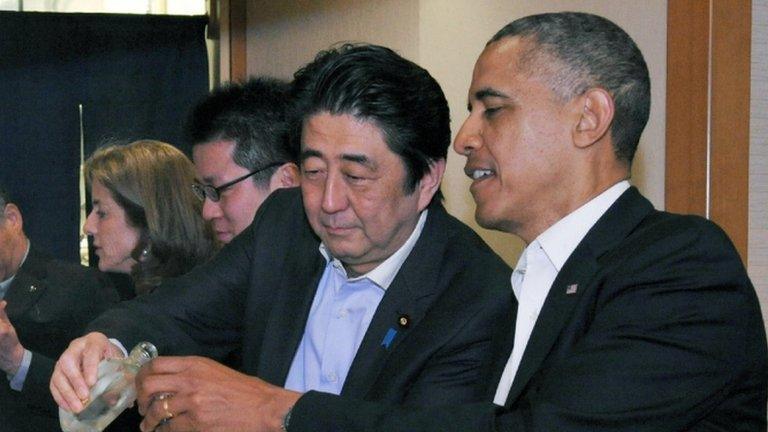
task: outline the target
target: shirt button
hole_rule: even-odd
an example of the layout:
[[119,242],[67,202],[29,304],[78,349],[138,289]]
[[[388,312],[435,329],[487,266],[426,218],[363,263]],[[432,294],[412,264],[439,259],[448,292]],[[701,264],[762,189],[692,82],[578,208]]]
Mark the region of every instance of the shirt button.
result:
[[342,319],[342,318],[346,318],[348,315],[348,310],[343,308],[339,310],[337,314],[337,318]]
[[338,376],[333,372],[331,372],[325,376],[328,382],[330,382],[334,383],[338,380]]

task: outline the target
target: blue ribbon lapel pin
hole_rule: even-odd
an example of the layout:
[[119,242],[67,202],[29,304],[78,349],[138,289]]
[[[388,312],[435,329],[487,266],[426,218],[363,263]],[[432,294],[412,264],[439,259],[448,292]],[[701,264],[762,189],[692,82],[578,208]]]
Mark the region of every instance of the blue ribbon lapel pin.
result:
[[398,331],[393,328],[389,328],[382,341],[381,344],[385,349],[389,349],[389,348],[397,333],[397,332]]

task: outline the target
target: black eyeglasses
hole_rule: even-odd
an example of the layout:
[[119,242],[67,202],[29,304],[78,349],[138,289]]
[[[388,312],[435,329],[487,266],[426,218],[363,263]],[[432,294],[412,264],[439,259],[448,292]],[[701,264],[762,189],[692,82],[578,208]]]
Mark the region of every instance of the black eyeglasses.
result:
[[260,172],[278,166],[282,165],[286,162],[274,162],[224,184],[217,187],[211,185],[207,185],[196,182],[191,185],[192,189],[196,197],[202,201],[203,201],[207,198],[214,202],[219,202],[221,192],[234,185]]

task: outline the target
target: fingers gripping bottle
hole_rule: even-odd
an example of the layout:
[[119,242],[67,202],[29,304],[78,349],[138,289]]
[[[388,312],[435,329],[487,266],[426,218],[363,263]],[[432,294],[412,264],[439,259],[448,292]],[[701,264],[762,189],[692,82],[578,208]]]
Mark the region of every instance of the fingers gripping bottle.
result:
[[136,400],[135,376],[143,365],[158,356],[156,346],[148,342],[141,342],[132,349],[128,357],[121,359],[104,359],[98,364],[97,383],[91,387],[88,401],[85,407],[80,413],[74,414],[59,407],[60,424],[63,432],[101,432],[121,413]]

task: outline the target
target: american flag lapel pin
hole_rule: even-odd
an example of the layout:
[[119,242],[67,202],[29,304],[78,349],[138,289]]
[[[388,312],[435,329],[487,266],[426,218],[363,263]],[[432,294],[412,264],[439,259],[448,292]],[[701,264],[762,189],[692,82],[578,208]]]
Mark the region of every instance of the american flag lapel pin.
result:
[[578,284],[571,284],[567,286],[566,290],[566,294],[569,295],[577,293],[578,288]]

